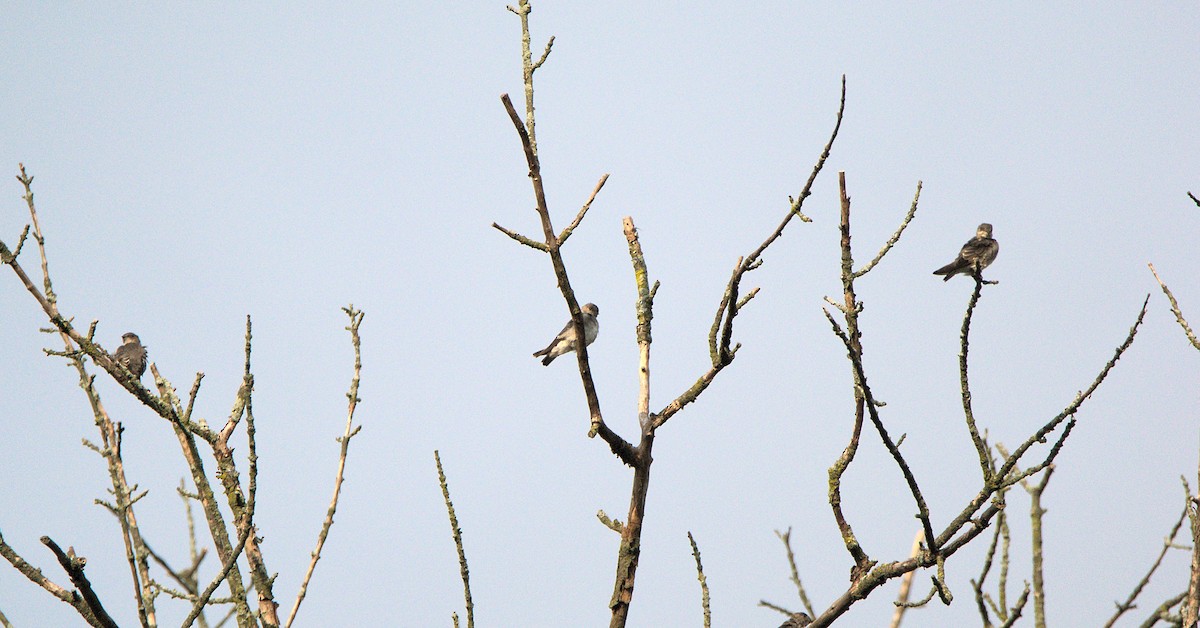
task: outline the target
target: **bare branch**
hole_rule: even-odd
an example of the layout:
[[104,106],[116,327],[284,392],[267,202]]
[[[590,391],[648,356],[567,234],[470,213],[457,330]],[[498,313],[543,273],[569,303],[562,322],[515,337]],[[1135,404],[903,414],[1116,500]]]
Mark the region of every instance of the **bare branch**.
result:
[[636,452],[630,504],[626,524],[622,527],[613,592],[609,605],[612,612],[609,628],[618,628],[625,625],[631,603],[640,553],[640,540],[649,484],[649,477],[656,426],[649,417],[649,357],[652,338],[653,301],[651,297],[647,269],[635,226],[631,218],[627,217],[622,221],[628,244],[638,297],[636,305],[637,323],[637,338],[639,349],[639,382],[638,413],[641,436]]
[[960,345],[959,364],[961,397],[966,424],[972,441],[978,453],[984,485],[989,485],[992,481],[993,468],[990,463],[990,458],[987,447],[980,435],[974,416],[971,402],[972,398],[970,390],[968,372],[969,333],[974,310],[981,296],[983,282],[978,272],[975,275],[975,286],[964,317],[960,334]]
[[920,194],[922,187],[922,182],[918,181],[915,194],[909,210],[898,228],[881,249],[873,260],[859,270],[853,273],[854,278],[861,277],[870,271],[873,267],[879,263],[884,256],[898,241],[904,231],[915,215],[917,208]]
[[[845,333],[826,310],[825,314],[848,351],[855,387],[856,404],[864,404],[870,419],[885,446],[899,467],[918,508],[918,516],[926,535],[926,546],[936,558],[938,547],[932,528],[928,507],[911,470],[899,449],[892,440],[883,424],[878,411],[879,405],[874,398],[867,381],[862,360],[863,351],[859,339],[861,335],[858,324],[858,315],[861,309],[854,290],[854,283],[850,220],[850,198],[847,192],[844,172],[839,172],[839,185],[841,201],[840,244],[842,254],[841,275],[843,285],[847,328]],[[861,571],[863,564],[857,564]]]
[[[82,599],[82,604],[86,605],[87,613],[81,613],[92,625],[107,628],[118,628],[117,624],[108,614],[93,589],[84,571],[87,562],[85,558],[77,556],[72,548],[65,552],[48,536],[44,536],[39,540],[50,549],[77,589],[79,595]],[[73,604],[78,610],[79,605]]]
[[41,570],[33,566],[22,558],[4,539],[0,533],[0,556],[4,557],[16,570],[26,577],[29,581],[45,590],[60,600],[73,606],[91,624],[95,626],[94,617],[90,617],[90,610],[80,597],[76,596],[70,591],[52,581],[43,574]]
[[1152,264],[1148,264],[1150,269],[1170,303],[1172,311],[1192,346],[1200,350],[1200,341],[1191,329],[1183,315],[1177,301],[1171,291],[1158,275]]
[[711,628],[711,618],[709,590],[702,566],[700,552],[691,532],[689,530],[688,538],[692,548],[698,574],[698,580],[700,583],[702,595],[703,624],[704,628]]
[[558,241],[560,246],[566,242],[575,229],[580,223],[590,208],[597,195],[603,187],[610,175],[606,172],[600,179],[587,200],[584,204],[575,218],[558,236]]
[[1150,579],[1161,564],[1167,553],[1172,546],[1189,509],[1185,503],[1185,507],[1166,538],[1164,539],[1163,546],[1158,556],[1144,577],[1139,581],[1125,601],[1116,603],[1117,610],[1111,618],[1105,623],[1104,628],[1112,628],[1120,617],[1126,612],[1136,608],[1135,601],[1142,591],[1149,583]]
[[525,236],[510,230],[494,222],[493,221],[492,226],[506,235],[520,243],[541,251],[549,251],[548,246],[544,243],[533,240]]
[[453,505],[450,496],[447,482],[440,459],[439,451],[435,450],[435,459],[439,478],[439,482],[444,498],[449,517],[453,538],[459,558],[461,576],[464,584],[464,593],[467,618],[467,628],[473,628],[473,604],[469,581],[469,570],[462,539],[462,533],[459,527]]
[[[527,163],[537,205],[537,212],[541,220],[545,241],[560,289],[567,304],[578,338],[584,337],[582,315],[559,250],[560,243],[555,235],[546,201],[536,149],[531,133],[521,121],[507,94],[502,94],[501,99],[520,138]],[[633,446],[607,427],[604,423],[587,356],[586,343],[579,343],[575,351],[586,398],[589,406],[590,422],[589,436],[600,435],[609,445],[611,450],[628,465],[633,466]],[[521,16],[526,48],[528,40],[528,1],[523,0]],[[530,71],[526,78],[527,95],[530,112],[532,110],[532,87]],[[528,121],[532,129],[532,117]]]
[[[251,518],[246,518],[238,527],[238,544],[232,548],[230,556],[224,562],[217,575],[197,597],[189,614],[181,624],[182,628],[189,628],[209,602],[211,597],[221,583],[229,578],[235,571],[234,567],[246,546],[248,541],[254,534],[254,526]],[[243,606],[245,602],[244,593],[240,596],[235,596],[235,603],[240,600]]]
[[[900,628],[903,617],[907,609],[911,586],[915,571],[910,571],[901,577],[900,589],[895,603],[896,607],[894,611],[891,623],[889,628]],[[925,534],[919,530],[914,537],[913,543],[910,552],[910,558],[915,558],[919,556],[922,548],[922,540]]]
[[342,309],[349,317],[349,324],[345,329],[350,332],[354,355],[353,375],[349,389],[346,395],[348,400],[347,419],[343,435],[337,439],[340,444],[338,465],[335,477],[333,494],[308,567],[302,581],[295,601],[284,625],[289,628],[295,619],[306,592],[332,525],[334,516],[339,502],[350,441],[361,431],[361,425],[354,426],[353,421],[357,403],[361,400],[358,395],[361,378],[361,344],[359,329],[365,314],[360,310],[356,310],[352,304]]
[[1148,294],[1135,321],[1126,338],[1116,349],[1113,356],[1104,366],[1088,388],[1077,394],[1075,400],[1066,407],[1063,411],[1040,428],[1024,442],[1013,451],[1012,455],[995,474],[995,478],[1005,478],[1012,472],[1014,467],[1030,447],[1044,439],[1047,434],[1055,429],[1066,419],[1074,416],[1082,405],[1095,391],[1104,380],[1123,354],[1132,344],[1146,313],[1149,298]]
[[[1154,610],[1150,616],[1140,626],[1140,628],[1149,628],[1154,625],[1160,620],[1164,620],[1169,622],[1169,613],[1170,609],[1181,602],[1187,595],[1186,591],[1164,601],[1161,605]],[[1182,619],[1179,623],[1182,624]]]

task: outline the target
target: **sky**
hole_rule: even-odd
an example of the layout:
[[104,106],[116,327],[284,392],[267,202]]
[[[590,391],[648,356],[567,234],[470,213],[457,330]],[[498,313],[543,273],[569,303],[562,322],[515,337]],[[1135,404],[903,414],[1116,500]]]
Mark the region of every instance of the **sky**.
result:
[[[762,290],[737,320],[738,358],[701,397],[658,431],[630,626],[701,626],[700,594],[687,532],[700,544],[716,626],[776,626],[783,618],[758,601],[800,608],[776,531],[790,528],[800,576],[819,610],[844,592],[851,564],[827,504],[827,471],[849,439],[854,407],[849,362],[823,315],[824,297],[839,294],[837,171],[847,173],[857,261],[868,261],[900,223],[922,181],[917,217],[884,262],[857,283],[869,381],[941,529],[979,488],[979,471],[961,412],[957,339],[972,282],[931,276],[986,221],[1002,247],[972,325],[971,370],[975,418],[992,439],[1013,447],[1066,406],[1099,373],[1151,294],[1145,322],[1131,349],[1080,413],[1043,498],[1048,622],[1102,624],[1147,570],[1183,506],[1182,475],[1197,489],[1200,353],[1190,347],[1146,265],[1151,262],[1200,325],[1199,209],[1185,193],[1200,193],[1200,53],[1196,4],[666,3],[540,1],[531,14],[534,50],[557,38],[536,83],[539,151],[554,225],[567,225],[603,173],[611,178],[563,252],[577,296],[600,305],[601,336],[588,350],[606,421],[628,440],[637,437],[636,291],[620,219],[633,217],[657,291],[651,362],[652,409],[665,406],[708,368],[707,331],[732,267],[774,229],[808,176],[833,127],[843,73],[848,95],[841,133],[804,209],[812,224],[792,224],[742,285]],[[479,626],[605,625],[619,538],[595,519],[598,509],[625,520],[632,476],[588,430],[588,412],[572,359],[544,367],[532,356],[568,319],[548,258],[491,228],[493,222],[533,237],[541,233],[519,141],[498,97],[509,92],[521,111],[520,21],[499,2],[224,5],[6,3],[0,30],[0,173],[30,172],[60,308],[112,351],[126,330],[138,333],[164,376],[183,392],[204,371],[196,415],[222,424],[240,383],[245,316],[252,316],[260,472],[257,521],[283,615],[290,609],[331,495],[353,357],[342,306],[364,309],[361,402],[337,517],[296,625],[446,626],[463,608],[462,585],[432,456],[440,451],[463,534]],[[68,581],[37,538],[45,534],[88,558],[87,572],[119,624],[137,624],[117,522],[93,500],[109,498],[103,461],[80,443],[98,438],[74,372],[42,348],[59,348],[34,300],[7,269],[0,269],[0,532],[22,555],[62,585]],[[186,470],[168,425],[101,373],[96,381],[107,408],[124,425],[127,474],[147,494],[137,506],[144,536],[178,565],[187,554],[183,504],[174,492]],[[869,430],[842,486],[846,513],[870,557],[882,561],[906,558],[916,529],[914,502],[879,438]],[[946,563],[954,604],[910,611],[907,627],[978,624],[969,582],[981,570],[987,535]],[[80,625],[74,611],[7,568],[0,569],[0,609],[16,626]],[[1018,488],[1007,499],[1013,527],[1010,599],[1030,577],[1028,497]],[[1185,587],[1188,555],[1172,551],[1125,626]],[[12,246],[28,219],[19,183],[0,176],[0,239]],[[880,625],[891,616],[894,581],[846,614],[845,625]],[[161,624],[181,622],[186,606],[159,599]],[[919,572],[914,596],[928,592],[928,572]],[[19,261],[38,270],[29,246]]]

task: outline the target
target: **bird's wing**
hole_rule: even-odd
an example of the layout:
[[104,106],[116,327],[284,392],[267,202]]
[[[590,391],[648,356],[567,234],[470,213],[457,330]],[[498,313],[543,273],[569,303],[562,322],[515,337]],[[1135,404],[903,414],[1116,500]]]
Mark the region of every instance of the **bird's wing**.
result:
[[995,240],[988,238],[974,237],[964,245],[960,253],[960,258],[970,261],[985,258],[993,248]]

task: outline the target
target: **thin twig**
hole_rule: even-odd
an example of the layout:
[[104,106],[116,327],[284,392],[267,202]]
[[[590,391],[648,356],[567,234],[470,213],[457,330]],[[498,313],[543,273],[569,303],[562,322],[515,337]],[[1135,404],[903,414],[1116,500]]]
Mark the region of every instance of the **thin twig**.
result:
[[1178,604],[1185,599],[1187,595],[1187,591],[1167,599],[1154,610],[1151,614],[1140,626],[1140,628],[1149,628],[1154,625],[1160,620],[1166,620],[1171,608]]
[[507,235],[514,240],[525,245],[541,251],[549,251],[548,246],[544,243],[533,240],[525,236],[510,230],[494,222],[491,225],[496,229]]
[[216,576],[197,597],[189,614],[181,624],[182,628],[188,628],[197,618],[209,602],[211,597],[222,582],[228,579],[233,571],[238,558],[242,553],[250,537],[254,536],[254,528],[253,521],[247,517],[238,527],[238,544],[233,547],[231,555],[224,563]]
[[702,597],[701,597],[703,616],[703,624],[704,628],[711,628],[710,597],[709,590],[703,569],[700,552],[691,532],[689,530],[688,538],[691,545],[694,559],[695,559],[699,582],[701,587]]
[[1193,347],[1200,349],[1200,342],[1195,335],[1184,317],[1176,299],[1168,287],[1160,278],[1152,264],[1148,264],[1149,267],[1164,293],[1169,300],[1173,314],[1175,315],[1177,321],[1183,329],[1186,336]]
[[859,270],[853,273],[854,278],[858,278],[864,275],[874,268],[898,241],[902,234],[909,224],[915,215],[922,187],[922,181],[918,181],[916,191],[909,210],[899,226],[878,253],[875,258]]
[[469,570],[462,539],[462,533],[460,529],[451,499],[447,482],[440,459],[439,451],[435,450],[435,460],[438,472],[439,482],[444,498],[449,517],[453,538],[459,558],[461,576],[463,581],[465,602],[467,617],[467,628],[473,628],[473,604],[469,581]]
[[1045,438],[1045,436],[1058,427],[1062,422],[1075,415],[1084,402],[1095,392],[1124,353],[1132,344],[1138,330],[1144,319],[1146,313],[1150,294],[1147,296],[1138,315],[1125,340],[1117,347],[1112,358],[1106,363],[1097,376],[1085,390],[1077,394],[1076,398],[1059,414],[1045,424],[1013,451],[1012,455],[994,475],[998,479],[1007,477],[1028,449]]
[[1139,581],[1125,601],[1116,603],[1117,610],[1111,618],[1105,623],[1104,628],[1112,628],[1120,617],[1126,612],[1136,608],[1135,601],[1142,591],[1149,583],[1151,578],[1163,561],[1168,551],[1170,550],[1188,512],[1187,504],[1174,524],[1168,536],[1164,539],[1163,546],[1158,556],[1144,577]]
[[805,609],[810,615],[815,614],[811,603],[808,597],[805,589],[799,576],[794,554],[790,542],[791,529],[790,526],[786,532],[780,533],[777,529],[775,532],[777,536],[785,546],[786,556],[789,566],[792,582],[796,586],[799,597]]
[[[916,571],[910,571],[901,577],[900,589],[897,596],[896,607],[894,611],[891,623],[889,628],[900,628],[903,617],[908,607],[907,603],[909,599],[912,581]],[[910,552],[910,557],[914,558],[918,556],[922,548],[922,540],[925,534],[919,530],[914,537],[913,543]]]
[[353,375],[347,396],[348,402],[347,419],[343,435],[337,439],[340,444],[339,460],[335,478],[333,494],[320,531],[316,546],[311,555],[311,559],[298,591],[297,596],[285,623],[285,627],[290,627],[295,619],[299,608],[305,597],[308,585],[312,577],[329,533],[340,498],[340,492],[343,482],[350,440],[360,432],[362,425],[354,426],[353,421],[357,403],[361,400],[358,395],[361,377],[361,346],[359,329],[365,313],[355,309],[352,304],[342,309],[349,317],[349,324],[345,329],[350,332],[354,353]]
[[610,175],[606,172],[600,179],[587,200],[583,205],[575,218],[558,236],[558,241],[560,246],[566,242],[575,229],[580,223],[590,208],[597,195],[603,187]]

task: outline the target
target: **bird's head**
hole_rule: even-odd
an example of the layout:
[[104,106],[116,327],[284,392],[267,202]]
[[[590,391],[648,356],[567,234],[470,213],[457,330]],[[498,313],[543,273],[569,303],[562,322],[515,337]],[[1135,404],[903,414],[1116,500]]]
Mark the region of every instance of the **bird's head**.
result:
[[598,316],[599,309],[594,303],[589,303],[582,306],[581,311],[586,314],[593,316],[593,317]]
[[986,238],[992,238],[993,228],[990,223],[983,223],[978,226],[977,231],[977,237]]
[[128,332],[124,334],[123,333],[122,337],[124,344],[140,344],[140,340],[138,336],[132,332]]

